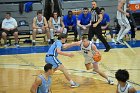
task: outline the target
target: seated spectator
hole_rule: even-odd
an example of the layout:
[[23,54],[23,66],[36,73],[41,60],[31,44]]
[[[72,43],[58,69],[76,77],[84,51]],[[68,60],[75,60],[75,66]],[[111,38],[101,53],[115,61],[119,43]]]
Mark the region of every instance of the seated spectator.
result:
[[68,11],[68,15],[65,15],[63,19],[64,24],[68,32],[69,31],[74,31],[74,37],[75,35],[74,40],[75,41],[77,41],[77,26],[76,28],[77,22],[76,17],[77,16],[73,15],[72,11]]
[[57,11],[55,11],[54,10],[53,15],[54,16],[50,17],[49,21],[50,33],[51,41],[53,44],[54,40],[54,35],[60,35],[58,34],[62,33],[66,34],[67,33],[67,29],[65,28],[63,27],[65,27],[61,17],[59,17]]
[[13,44],[17,47],[19,47],[18,40],[18,33],[17,26],[17,22],[12,16],[11,18],[11,13],[7,12],[5,15],[5,18],[2,22],[2,30],[1,35],[4,40],[4,46],[6,49],[9,45],[7,41],[7,36],[12,35],[14,36],[15,40],[15,44]]
[[83,12],[78,16],[77,25],[77,30],[79,37],[80,41],[82,36],[82,35],[88,33],[90,25],[91,25],[91,21],[90,23],[91,19],[91,13],[90,13],[88,8],[86,6],[84,9],[83,7]]
[[[103,13],[103,18],[100,24],[101,24],[102,31],[103,30],[109,30],[110,32],[111,37],[112,41],[112,42],[116,43],[115,42],[112,30],[109,26],[110,24],[110,18],[108,14],[106,12],[105,14],[105,9],[104,8],[100,8],[102,15]],[[100,40],[97,40],[97,44],[99,41]]]
[[33,26],[33,30],[32,35],[33,38],[32,43],[34,47],[36,44],[35,39],[36,41],[36,34],[38,33],[42,33],[46,34],[46,35],[48,39],[48,41],[46,38],[46,42],[47,40],[49,44],[50,42],[50,35],[48,25],[46,18],[42,15],[42,11],[41,10],[37,11],[37,15],[38,16],[34,17],[33,21],[33,25],[31,26]]

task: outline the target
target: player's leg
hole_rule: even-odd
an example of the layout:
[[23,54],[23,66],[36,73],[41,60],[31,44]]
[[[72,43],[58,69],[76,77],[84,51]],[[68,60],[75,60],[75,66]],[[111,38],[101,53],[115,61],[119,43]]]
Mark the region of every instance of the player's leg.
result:
[[122,20],[118,19],[118,22],[120,26],[120,30],[117,36],[117,40],[116,44],[120,44],[121,42],[120,43],[120,38],[122,34],[125,29],[124,22],[123,24]]
[[[50,33],[49,28],[45,28],[43,29],[42,30],[42,31],[45,35],[45,41],[49,43],[50,43]],[[47,39],[46,37],[47,35]]]
[[109,79],[107,75],[102,71],[99,69],[98,62],[94,62],[93,65],[93,69],[94,67],[93,71],[97,72],[98,74],[107,80],[109,84],[113,85],[115,83],[113,81]]
[[38,30],[37,29],[33,29],[32,36],[32,43],[34,47],[36,44],[35,39],[36,41],[36,35]]
[[92,63],[89,63],[85,64],[86,69],[89,70],[93,68]]
[[60,66],[56,69],[62,71],[67,80],[70,82],[72,88],[73,87],[78,87],[80,85],[78,84],[72,80],[69,73],[65,67],[64,67],[62,63],[61,65],[58,65]]
[[124,24],[125,28],[120,37],[120,39],[124,39],[122,38],[130,31],[131,27],[127,18],[124,20],[122,21],[126,24]]

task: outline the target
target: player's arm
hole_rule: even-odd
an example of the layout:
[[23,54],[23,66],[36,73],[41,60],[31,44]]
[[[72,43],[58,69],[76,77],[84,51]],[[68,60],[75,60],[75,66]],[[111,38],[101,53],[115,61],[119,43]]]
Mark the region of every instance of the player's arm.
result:
[[36,25],[36,17],[34,17],[32,27],[34,29],[38,29],[38,27]]
[[92,45],[92,50],[96,51],[95,52],[100,54],[99,50],[97,48],[93,43]]
[[127,15],[128,13],[124,11],[123,10],[122,8],[125,3],[125,0],[121,0],[118,5],[118,9],[117,7],[118,11],[119,11],[124,14]]
[[50,17],[49,22],[49,27],[52,29],[54,29],[54,27],[52,23],[52,17]]
[[36,93],[37,89],[41,84],[42,83],[41,79],[37,77],[35,80],[35,81],[32,86],[30,90],[31,93]]
[[48,28],[48,24],[46,18],[44,16],[44,25],[45,23],[44,27],[47,28]]
[[77,41],[79,42],[75,42],[64,44],[63,45],[64,50],[65,49],[75,46],[80,46],[81,42],[82,41]]
[[128,92],[129,90],[129,93],[136,93],[136,89],[134,87],[130,87],[132,88],[129,88]]
[[62,18],[60,18],[60,22],[62,26],[62,28],[63,30],[65,26],[63,22]]
[[69,53],[61,51],[61,49],[59,48],[57,48],[56,51],[58,54],[70,57],[71,57],[75,56],[71,53]]

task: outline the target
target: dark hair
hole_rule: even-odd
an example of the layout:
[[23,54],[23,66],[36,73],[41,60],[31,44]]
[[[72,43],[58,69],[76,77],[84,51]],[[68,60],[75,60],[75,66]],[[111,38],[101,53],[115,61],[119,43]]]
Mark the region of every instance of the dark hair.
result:
[[47,72],[48,72],[48,70],[52,69],[52,67],[53,65],[49,63],[47,63],[44,67],[44,71]]
[[53,13],[51,14],[57,13],[58,15],[58,12],[57,11],[53,11]]
[[59,40],[63,38],[67,38],[67,35],[63,33],[61,33],[60,35],[59,33],[58,40]]
[[37,12],[37,16],[39,14],[42,14],[42,10],[38,10]]
[[82,40],[87,39],[87,37],[88,36],[84,35],[82,36]]
[[115,77],[118,81],[126,82],[129,78],[129,74],[128,71],[120,69],[116,72]]
[[105,8],[101,7],[103,8],[100,8],[100,10],[104,10],[105,12]]
[[92,0],[92,2],[96,2],[97,4],[97,1],[96,0]]
[[70,9],[68,12],[68,14],[73,13]]
[[9,12],[5,13],[11,16],[11,13]]
[[84,7],[83,10],[90,10],[86,7]]

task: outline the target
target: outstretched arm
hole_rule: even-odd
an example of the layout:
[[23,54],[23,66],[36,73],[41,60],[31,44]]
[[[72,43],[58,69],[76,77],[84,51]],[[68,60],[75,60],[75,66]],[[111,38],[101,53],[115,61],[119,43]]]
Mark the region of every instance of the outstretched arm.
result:
[[79,42],[73,42],[68,44],[67,42],[67,44],[63,44],[63,48],[65,49],[75,46],[80,46],[81,42],[82,41],[77,41]]
[[95,52],[100,54],[99,50],[97,48],[94,44],[92,44],[92,48]]

